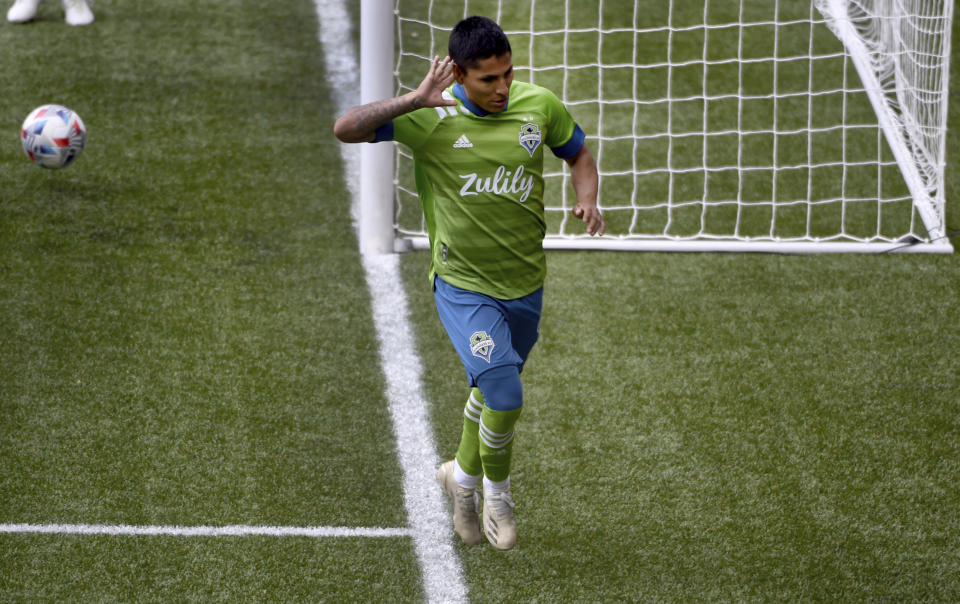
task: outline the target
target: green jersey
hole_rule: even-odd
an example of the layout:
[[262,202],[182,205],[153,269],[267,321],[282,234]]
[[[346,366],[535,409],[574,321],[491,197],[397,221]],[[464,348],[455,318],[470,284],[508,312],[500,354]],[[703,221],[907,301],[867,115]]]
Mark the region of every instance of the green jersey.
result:
[[537,85],[513,82],[505,111],[490,114],[469,101],[459,83],[445,91],[459,102],[456,106],[425,108],[398,117],[378,129],[377,140],[397,140],[413,152],[417,190],[422,203],[432,252],[431,272],[457,287],[503,299],[516,299],[539,289],[544,283],[547,265],[542,243],[545,234],[543,160],[544,146],[562,159],[576,155],[584,144],[584,134],[556,95]]

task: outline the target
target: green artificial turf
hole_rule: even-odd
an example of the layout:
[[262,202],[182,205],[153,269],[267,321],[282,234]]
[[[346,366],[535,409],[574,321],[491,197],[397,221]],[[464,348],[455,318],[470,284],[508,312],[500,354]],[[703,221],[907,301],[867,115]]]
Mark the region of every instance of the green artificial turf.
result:
[[[100,2],[92,28],[66,28],[54,1],[42,5],[41,19],[27,26],[0,25],[0,130],[9,133],[0,147],[0,523],[251,526],[408,527],[377,347],[337,144],[330,133],[334,117],[312,2],[265,3],[242,0]],[[514,552],[456,545],[472,602],[753,601],[960,601],[960,433],[960,266],[956,255],[813,256],[551,252],[541,337],[524,372],[525,409],[517,428],[513,479],[520,539]],[[422,601],[422,575],[410,538],[206,537],[0,534],[0,601]],[[426,277],[428,256],[416,251],[400,259],[439,456],[454,455],[467,389],[461,366],[438,321]],[[80,112],[89,130],[87,149],[73,166],[45,172],[29,164],[15,134],[33,106],[61,102]],[[954,127],[948,139],[948,228],[960,232],[955,206],[960,140]],[[952,61],[951,126],[958,124],[960,59]]]

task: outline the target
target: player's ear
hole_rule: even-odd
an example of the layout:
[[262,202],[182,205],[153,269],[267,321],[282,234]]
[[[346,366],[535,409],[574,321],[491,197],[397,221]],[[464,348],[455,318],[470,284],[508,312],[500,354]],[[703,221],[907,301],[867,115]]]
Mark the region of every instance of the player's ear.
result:
[[455,79],[457,83],[462,85],[466,76],[466,70],[462,68],[459,64],[453,62],[453,68]]

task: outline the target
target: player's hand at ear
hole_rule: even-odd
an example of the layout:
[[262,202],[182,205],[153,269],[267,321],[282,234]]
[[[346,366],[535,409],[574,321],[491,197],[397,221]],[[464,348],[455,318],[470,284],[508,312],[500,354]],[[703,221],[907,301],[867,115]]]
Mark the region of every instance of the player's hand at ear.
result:
[[426,76],[417,89],[416,94],[419,107],[433,107],[457,104],[456,100],[442,97],[444,90],[452,84],[455,78],[452,59],[448,56],[442,60],[438,57],[434,57]]
[[591,235],[605,235],[605,222],[599,208],[594,204],[591,205],[578,202],[575,206],[573,210],[574,215],[582,220],[586,225],[587,233]]

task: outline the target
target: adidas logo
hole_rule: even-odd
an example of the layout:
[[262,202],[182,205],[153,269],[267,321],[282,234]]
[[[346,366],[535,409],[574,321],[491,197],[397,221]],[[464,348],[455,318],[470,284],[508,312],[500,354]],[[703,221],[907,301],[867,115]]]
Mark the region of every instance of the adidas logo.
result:
[[467,138],[465,134],[462,134],[456,141],[453,145],[453,148],[473,148],[473,143]]

